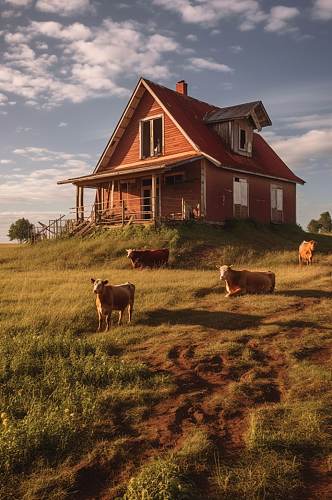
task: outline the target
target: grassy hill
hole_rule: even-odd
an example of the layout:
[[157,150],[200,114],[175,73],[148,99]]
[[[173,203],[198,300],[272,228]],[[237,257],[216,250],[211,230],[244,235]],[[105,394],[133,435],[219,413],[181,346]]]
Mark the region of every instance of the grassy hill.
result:
[[[67,498],[180,499],[196,498],[233,499],[329,498],[331,494],[332,444],[330,429],[331,401],[331,293],[332,237],[315,236],[319,243],[316,261],[310,268],[298,266],[296,250],[300,241],[313,237],[296,227],[260,226],[253,223],[237,223],[225,228],[186,225],[154,231],[148,228],[130,228],[97,234],[89,239],[46,242],[31,246],[0,246],[1,281],[0,301],[0,498],[51,499]],[[112,328],[109,333],[95,333],[97,322],[90,276],[107,278],[115,284],[129,280],[136,284],[137,291],[133,325]],[[277,273],[277,289],[275,295],[247,296],[226,299],[214,265],[231,263],[251,269],[269,269]],[[168,245],[171,250],[171,269],[131,270],[123,249]]]

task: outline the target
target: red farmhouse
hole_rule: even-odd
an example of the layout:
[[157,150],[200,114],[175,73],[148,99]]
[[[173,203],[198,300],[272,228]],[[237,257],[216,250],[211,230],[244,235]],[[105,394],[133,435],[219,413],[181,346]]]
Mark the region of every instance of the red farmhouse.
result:
[[[177,82],[175,91],[142,78],[138,83],[93,173],[85,176],[59,181],[59,184],[71,183],[77,186],[76,205],[76,217],[81,222],[88,217],[98,223],[112,224],[170,220],[198,219],[213,223],[221,223],[227,219],[249,217],[264,223],[296,223],[296,185],[305,183],[293,173],[258,133],[263,127],[271,125],[271,121],[261,101],[253,102],[222,108],[197,100],[187,95],[187,84],[183,81]],[[84,207],[83,194],[85,188],[96,189],[96,201],[92,211]]]

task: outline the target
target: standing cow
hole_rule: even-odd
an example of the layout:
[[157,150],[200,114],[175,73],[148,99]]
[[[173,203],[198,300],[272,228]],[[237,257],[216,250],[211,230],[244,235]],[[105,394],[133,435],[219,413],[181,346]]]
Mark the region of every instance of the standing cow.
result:
[[317,243],[315,240],[305,241],[305,240],[300,244],[299,249],[299,253],[298,257],[299,261],[299,264],[306,263],[307,265],[312,264],[313,256]]
[[96,295],[96,305],[99,323],[97,332],[101,330],[101,324],[103,319],[105,318],[106,327],[105,331],[109,330],[111,315],[113,310],[118,310],[119,314],[118,325],[120,325],[124,311],[128,308],[128,323],[130,323],[132,315],[134,302],[135,288],[133,284],[128,282],[121,285],[108,285],[108,280],[104,280],[91,278],[91,282],[93,283],[93,290]]
[[158,267],[164,266],[168,265],[169,251],[166,247],[165,249],[145,250],[127,249],[127,256],[131,261],[133,268]]
[[231,266],[224,265],[219,267],[220,275],[220,279],[225,281],[226,285],[226,297],[232,296],[241,293],[273,293],[275,286],[275,274],[272,272],[253,272],[245,270],[236,271],[231,268]]

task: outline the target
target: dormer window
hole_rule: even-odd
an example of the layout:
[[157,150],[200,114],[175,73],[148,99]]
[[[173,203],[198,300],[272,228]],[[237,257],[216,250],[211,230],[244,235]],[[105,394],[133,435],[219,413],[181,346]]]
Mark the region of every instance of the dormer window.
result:
[[140,125],[141,147],[141,158],[146,158],[150,157],[159,156],[162,154],[163,146],[163,121],[161,116],[147,119],[141,121]]
[[239,128],[239,149],[244,150],[244,151],[247,150],[247,137],[246,130]]

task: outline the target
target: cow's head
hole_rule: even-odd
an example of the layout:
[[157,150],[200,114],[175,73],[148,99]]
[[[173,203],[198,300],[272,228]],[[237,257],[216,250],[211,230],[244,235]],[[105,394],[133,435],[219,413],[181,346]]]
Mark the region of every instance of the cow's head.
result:
[[314,250],[317,245],[317,241],[313,240],[311,240],[309,241],[311,250]]
[[226,280],[228,276],[232,266],[222,265],[224,266],[217,266],[218,269],[219,267],[220,275],[220,280]]
[[91,282],[93,283],[93,292],[97,294],[102,292],[105,286],[108,282],[108,280],[104,280],[91,278]]
[[128,259],[129,258],[131,258],[133,254],[134,250],[135,249],[126,249]]

